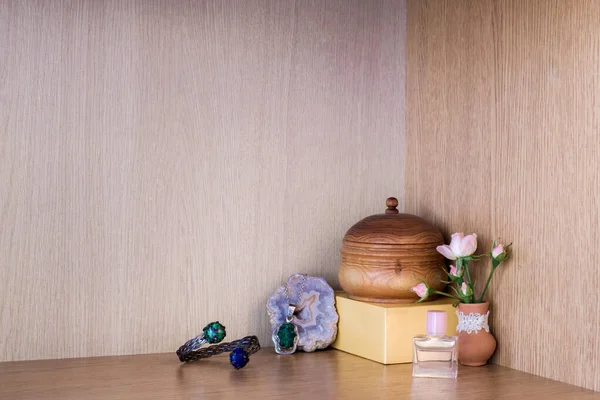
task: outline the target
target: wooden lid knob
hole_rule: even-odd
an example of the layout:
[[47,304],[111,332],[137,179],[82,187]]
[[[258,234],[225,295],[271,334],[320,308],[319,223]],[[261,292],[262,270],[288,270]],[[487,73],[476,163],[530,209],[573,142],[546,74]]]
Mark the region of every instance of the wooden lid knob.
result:
[[390,197],[386,200],[386,204],[387,208],[385,212],[385,214],[398,214],[399,212],[396,207],[398,206],[398,200],[394,197]]

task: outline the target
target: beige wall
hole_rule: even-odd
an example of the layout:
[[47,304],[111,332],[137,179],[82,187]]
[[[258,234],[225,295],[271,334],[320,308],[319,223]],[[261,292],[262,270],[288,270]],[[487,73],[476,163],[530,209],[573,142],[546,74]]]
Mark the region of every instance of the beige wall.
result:
[[227,326],[230,339],[257,333],[264,345],[271,345],[265,305],[268,296],[291,274],[298,271],[322,276],[336,286],[340,243],[346,230],[362,217],[385,210],[385,198],[396,194],[404,205],[404,61],[405,11],[403,2],[327,1],[128,1],[122,0],[0,1],[0,360],[31,359],[174,351],[183,341],[198,333],[206,323],[218,319]]
[[[599,241],[600,169],[598,159],[600,152],[600,4],[596,1],[566,0],[544,1],[457,0],[439,1],[408,0],[407,10],[407,163],[406,210],[430,219],[448,234],[460,230],[479,233],[483,249],[495,235],[514,243],[515,257],[498,271],[491,288],[492,328],[500,343],[494,361],[499,364],[600,391],[600,271],[596,254]],[[489,264],[480,264],[476,272],[482,286]]]

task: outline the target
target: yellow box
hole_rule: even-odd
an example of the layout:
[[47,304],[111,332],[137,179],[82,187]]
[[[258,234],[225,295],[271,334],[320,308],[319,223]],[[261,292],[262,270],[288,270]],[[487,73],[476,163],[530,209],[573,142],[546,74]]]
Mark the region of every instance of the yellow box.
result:
[[364,302],[350,299],[346,293],[341,291],[336,291],[336,306],[339,317],[337,338],[331,346],[342,351],[385,364],[412,363],[412,340],[414,336],[426,334],[426,311],[431,310],[440,310],[447,311],[447,335],[455,335],[458,321],[456,310],[452,305],[453,299],[448,298],[415,304],[389,304]]

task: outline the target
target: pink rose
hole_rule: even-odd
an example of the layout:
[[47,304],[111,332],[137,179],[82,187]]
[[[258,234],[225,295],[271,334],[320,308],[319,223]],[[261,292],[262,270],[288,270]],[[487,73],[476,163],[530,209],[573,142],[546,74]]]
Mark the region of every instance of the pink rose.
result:
[[450,269],[449,274],[455,277],[461,277],[463,274],[463,270],[462,267],[460,271],[457,271],[457,269],[455,265],[450,265]]
[[465,236],[462,232],[452,234],[451,238],[452,237],[450,245],[445,245],[437,246],[436,250],[448,259],[452,260],[456,260],[457,258],[466,257],[472,255],[476,251],[477,247],[477,235],[474,233],[470,235]]
[[463,282],[460,289],[462,293],[464,296],[468,296],[468,289],[469,289],[466,283],[467,282]]
[[458,276],[457,273],[456,266],[454,265],[450,265],[450,275],[457,276]]
[[474,293],[473,292],[470,286],[465,282],[463,282],[460,288],[460,292],[461,292],[463,296],[468,297],[466,296],[470,296]]
[[454,255],[452,251],[448,245],[441,245],[436,247],[436,250],[446,258],[452,260],[456,260],[457,257]]
[[423,283],[421,283],[411,288],[411,291],[415,292],[420,298],[424,298],[428,296],[429,292],[429,290],[425,284]]
[[497,246],[493,248],[491,252],[492,258],[493,258],[498,261],[501,261],[505,259],[507,254],[506,255],[506,250],[504,246],[502,244],[498,244]]

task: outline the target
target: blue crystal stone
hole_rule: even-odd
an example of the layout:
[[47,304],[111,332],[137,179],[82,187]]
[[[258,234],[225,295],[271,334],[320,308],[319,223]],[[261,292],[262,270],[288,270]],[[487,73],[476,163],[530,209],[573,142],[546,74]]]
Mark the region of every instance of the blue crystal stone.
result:
[[233,367],[237,369],[243,368],[249,362],[249,358],[247,353],[244,349],[240,348],[235,348],[230,354],[230,362]]

